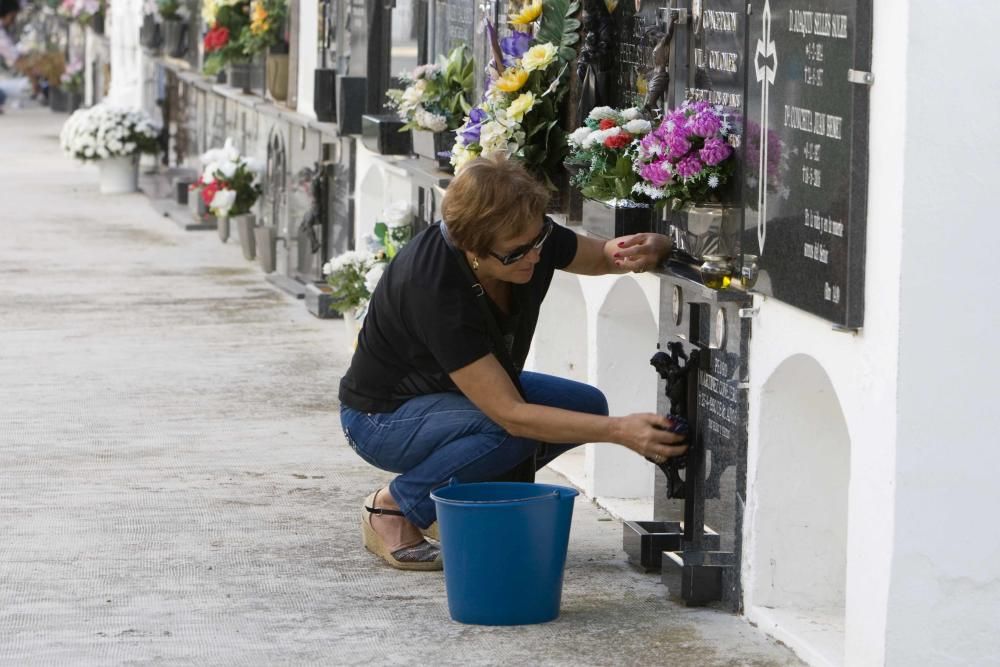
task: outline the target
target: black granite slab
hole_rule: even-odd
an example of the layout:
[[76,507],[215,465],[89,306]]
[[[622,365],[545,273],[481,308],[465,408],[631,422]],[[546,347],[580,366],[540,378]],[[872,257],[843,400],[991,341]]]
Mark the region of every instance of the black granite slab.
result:
[[398,114],[365,114],[362,118],[362,143],[368,150],[383,155],[408,155],[412,149],[412,140],[410,131],[400,131],[405,123],[399,118]]
[[844,327],[856,328],[862,326],[866,221],[869,88],[858,73],[856,82],[849,81],[850,71],[868,72],[871,60],[871,0],[828,0],[820,5],[802,0],[754,0],[750,5],[748,45],[754,59],[748,77],[747,102],[744,253],[759,256],[760,275],[755,289]]

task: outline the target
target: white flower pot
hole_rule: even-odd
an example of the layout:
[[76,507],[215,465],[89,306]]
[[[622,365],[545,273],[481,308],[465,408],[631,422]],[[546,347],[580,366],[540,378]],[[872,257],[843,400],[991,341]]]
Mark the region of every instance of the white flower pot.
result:
[[124,157],[107,158],[97,161],[100,172],[100,194],[119,194],[136,192],[138,188],[138,177],[139,155]]
[[362,321],[356,317],[354,309],[350,309],[342,314],[345,325],[347,346],[346,347],[349,352],[353,353],[357,345],[357,341],[361,328]]

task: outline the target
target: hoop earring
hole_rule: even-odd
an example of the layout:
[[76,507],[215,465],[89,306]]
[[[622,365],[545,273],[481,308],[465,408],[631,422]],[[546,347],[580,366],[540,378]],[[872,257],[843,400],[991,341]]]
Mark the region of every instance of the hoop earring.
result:
[[479,262],[477,257],[473,257],[471,265],[473,270],[477,271],[479,267]]

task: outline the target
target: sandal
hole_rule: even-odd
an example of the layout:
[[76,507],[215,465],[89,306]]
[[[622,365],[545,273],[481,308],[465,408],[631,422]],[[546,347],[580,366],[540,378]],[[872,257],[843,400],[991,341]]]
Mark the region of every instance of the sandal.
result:
[[414,570],[423,571],[442,570],[443,566],[440,548],[422,539],[416,544],[390,551],[384,540],[374,529],[372,525],[372,515],[404,516],[402,511],[375,507],[375,500],[379,491],[375,491],[366,500],[362,511],[361,523],[364,547],[371,552],[380,557],[393,567],[402,570]]

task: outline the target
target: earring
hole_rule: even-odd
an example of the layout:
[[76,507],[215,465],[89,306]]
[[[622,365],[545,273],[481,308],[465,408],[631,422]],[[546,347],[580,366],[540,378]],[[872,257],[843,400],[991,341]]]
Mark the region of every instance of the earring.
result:
[[473,257],[471,265],[473,270],[477,271],[479,267],[479,262],[477,257]]

